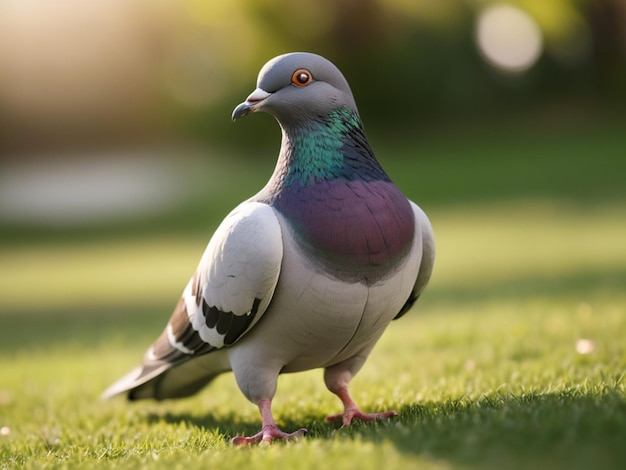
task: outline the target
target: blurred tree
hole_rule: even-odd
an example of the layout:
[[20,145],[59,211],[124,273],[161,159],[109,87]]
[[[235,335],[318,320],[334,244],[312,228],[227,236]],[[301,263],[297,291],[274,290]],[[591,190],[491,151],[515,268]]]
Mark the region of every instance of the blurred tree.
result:
[[626,2],[622,0],[590,0],[588,6],[588,15],[592,33],[595,76],[595,83],[601,93],[618,94],[621,99],[626,98],[626,49]]

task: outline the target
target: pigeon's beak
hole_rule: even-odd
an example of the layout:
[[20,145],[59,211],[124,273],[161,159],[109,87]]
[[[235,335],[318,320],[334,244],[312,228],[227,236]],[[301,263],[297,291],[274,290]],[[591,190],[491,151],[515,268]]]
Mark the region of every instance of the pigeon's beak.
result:
[[247,98],[246,101],[238,105],[234,110],[232,116],[232,120],[234,121],[247,115],[253,112],[258,108],[259,104],[272,94],[260,88],[256,88]]

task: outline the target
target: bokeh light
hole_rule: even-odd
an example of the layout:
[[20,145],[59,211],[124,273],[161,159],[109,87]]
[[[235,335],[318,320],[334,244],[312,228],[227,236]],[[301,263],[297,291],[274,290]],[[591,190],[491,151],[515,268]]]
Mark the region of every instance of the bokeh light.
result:
[[527,70],[535,64],[542,53],[543,43],[542,34],[540,29],[532,17],[524,11],[512,5],[504,4],[496,4],[486,8],[478,15],[476,27],[476,43],[482,55],[491,65],[500,70],[507,72],[519,73]]

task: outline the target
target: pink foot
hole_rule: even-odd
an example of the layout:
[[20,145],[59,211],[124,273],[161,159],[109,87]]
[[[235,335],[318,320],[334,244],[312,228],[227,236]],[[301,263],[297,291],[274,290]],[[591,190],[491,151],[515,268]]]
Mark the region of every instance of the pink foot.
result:
[[394,410],[378,413],[370,413],[370,414],[361,412],[358,408],[344,410],[344,413],[329,416],[325,419],[328,423],[342,418],[342,428],[351,425],[353,419],[355,419],[367,422],[387,419],[398,415],[398,413]]
[[259,410],[261,414],[263,426],[262,427],[262,431],[250,437],[241,436],[237,436],[231,439],[231,444],[236,445],[245,445],[256,444],[262,442],[272,443],[275,440],[290,440],[307,434],[307,430],[302,428],[292,433],[286,433],[280,430],[276,425],[273,419],[271,411],[271,400],[267,399],[261,399],[258,403]]
[[340,399],[344,406],[344,412],[341,414],[332,415],[325,418],[328,423],[342,418],[342,428],[351,425],[353,419],[355,419],[367,422],[378,420],[384,420],[399,414],[394,410],[378,413],[367,414],[360,411],[350,396],[347,387],[344,387],[334,392]]
[[292,433],[286,433],[282,431],[275,425],[271,425],[269,426],[264,426],[262,431],[250,437],[241,436],[237,436],[231,439],[231,444],[236,445],[247,445],[256,444],[262,442],[272,443],[275,440],[289,440],[303,436],[307,434],[307,429],[302,428]]

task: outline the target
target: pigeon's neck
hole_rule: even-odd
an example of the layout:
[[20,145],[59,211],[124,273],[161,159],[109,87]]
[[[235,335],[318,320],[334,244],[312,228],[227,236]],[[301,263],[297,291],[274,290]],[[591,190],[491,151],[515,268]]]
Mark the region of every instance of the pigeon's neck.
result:
[[338,178],[349,180],[389,180],[374,156],[365,136],[360,119],[356,111],[346,108],[340,108],[332,111],[324,116],[316,116],[314,120],[301,121],[297,126],[282,126],[283,136],[277,169],[275,185],[288,187],[295,184],[305,186]]
[[376,160],[366,140],[358,115],[352,110],[338,110],[325,117],[294,128],[283,128],[283,142],[277,167],[266,187],[254,199],[269,204],[285,219],[286,226],[303,253],[313,263],[321,263],[326,271],[351,281],[364,278],[371,283],[393,271],[395,265],[403,260],[411,247],[414,234],[414,214],[409,202],[384,172]]

